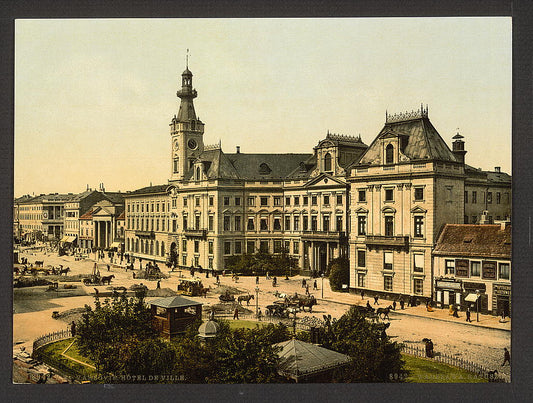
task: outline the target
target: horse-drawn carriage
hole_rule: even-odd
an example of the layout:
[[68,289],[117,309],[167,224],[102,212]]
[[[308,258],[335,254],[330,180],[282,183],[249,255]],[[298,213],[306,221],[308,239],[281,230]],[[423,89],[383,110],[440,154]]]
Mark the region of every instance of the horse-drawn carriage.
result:
[[177,288],[178,293],[189,296],[199,296],[205,294],[203,285],[200,279],[196,278],[192,278],[190,279],[182,279],[178,285]]
[[226,290],[226,291],[223,295],[222,293],[219,297],[219,300],[222,302],[234,302],[235,300],[235,296],[231,294],[230,294],[228,290]]
[[88,277],[83,279],[82,281],[84,285],[100,285],[101,283],[101,276],[98,274],[93,274]]

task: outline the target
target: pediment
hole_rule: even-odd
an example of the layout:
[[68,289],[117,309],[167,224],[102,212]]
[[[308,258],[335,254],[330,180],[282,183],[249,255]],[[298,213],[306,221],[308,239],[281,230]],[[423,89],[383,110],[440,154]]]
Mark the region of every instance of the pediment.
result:
[[345,187],[347,183],[343,181],[328,174],[323,173],[307,182],[304,186],[308,188],[311,187],[337,186]]
[[355,212],[356,213],[360,214],[364,213],[364,214],[368,213],[369,210],[363,207],[360,207],[356,209]]
[[381,209],[382,213],[396,213],[396,209],[395,208],[390,206],[387,206]]
[[425,213],[423,214],[427,213],[427,210],[422,208],[423,207],[417,206],[415,206],[415,207],[411,209],[411,213]]

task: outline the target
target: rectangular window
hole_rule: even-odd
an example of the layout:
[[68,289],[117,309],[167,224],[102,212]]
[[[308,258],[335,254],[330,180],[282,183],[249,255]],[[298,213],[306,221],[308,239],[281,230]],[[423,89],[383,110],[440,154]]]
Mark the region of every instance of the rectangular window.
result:
[[293,226],[293,230],[295,231],[299,231],[299,223],[300,217],[298,216],[294,216]]
[[291,204],[291,199],[290,197],[286,197],[285,200],[285,204],[286,206],[290,206]]
[[177,208],[177,199],[178,198],[174,197],[172,199],[172,208]]
[[209,206],[213,206],[214,204],[214,196],[209,196]]
[[199,253],[199,241],[195,240],[194,243],[194,253]]
[[422,216],[415,216],[414,219],[414,237],[423,237],[423,221],[424,217]]
[[342,194],[338,194],[336,197],[336,204],[339,205],[343,205],[343,196]]
[[235,206],[240,206],[241,204],[241,198],[239,197],[235,197],[234,202],[235,200]]
[[311,230],[313,231],[317,231],[317,216],[311,216]]
[[414,293],[418,295],[422,295],[423,293],[423,280],[421,279],[414,279],[414,285],[413,283]]
[[330,216],[328,215],[323,215],[323,221],[322,230],[327,232],[328,231],[330,230]]
[[230,255],[231,253],[231,243],[230,241],[226,241],[225,243],[224,241],[224,254],[226,255]]
[[274,253],[281,253],[282,251],[282,244],[281,240],[274,240]]
[[226,196],[224,196],[223,199],[223,205],[225,206],[229,206],[230,202],[230,197]]
[[385,201],[392,201],[394,200],[393,193],[393,189],[385,189]]
[[393,236],[394,234],[394,217],[392,216],[385,216],[385,236]]
[[496,204],[500,204],[501,202],[501,194],[502,193],[498,192],[496,194]]
[[264,231],[268,230],[268,219],[266,218],[261,218],[260,221],[260,230],[263,231]]
[[358,273],[358,287],[365,287],[365,274],[363,273]]
[[306,205],[304,206],[308,205],[308,196],[303,196],[303,205]]
[[481,274],[481,263],[478,261],[471,261],[470,265],[471,269],[471,277],[479,277]]
[[196,215],[195,218],[195,229],[199,230],[201,226],[200,222],[201,220],[201,216],[200,215]]
[[269,253],[269,248],[268,241],[260,241],[260,252],[263,253]]
[[183,206],[186,207],[187,205],[188,201],[187,197],[183,197]]
[[510,272],[509,265],[508,263],[500,263],[499,266],[499,279],[502,280],[502,279],[509,280],[510,276]]
[[186,240],[182,240],[182,252],[186,252],[187,250],[187,242]]
[[358,235],[366,235],[366,216],[364,216],[360,215],[359,217],[358,215]]
[[293,241],[293,254],[298,255],[299,253],[299,242],[297,241]]
[[308,230],[308,217],[307,215],[303,215],[303,230],[306,231]]
[[156,212],[159,212],[160,206],[160,205],[158,202],[156,205]]
[[251,196],[253,197],[248,197],[248,205],[251,206],[255,206],[255,197]]
[[172,220],[172,231],[173,233],[177,232],[177,220]]
[[393,253],[391,252],[384,252],[384,270],[393,270]]
[[185,265],[183,266],[187,265],[187,257],[186,255],[182,255],[182,265]]
[[234,217],[235,223],[235,228],[234,226],[235,231],[241,231],[241,216],[236,216]]
[[455,264],[454,260],[445,260],[445,274],[448,275],[454,275],[455,273]]
[[214,230],[214,216],[212,215],[211,214],[208,218],[208,228],[211,232],[212,231]]
[[281,204],[281,197],[277,196],[275,196],[274,199],[274,206],[280,206]]
[[457,277],[468,277],[469,275],[469,261],[465,259],[456,259],[455,264],[455,272]]
[[289,254],[290,254],[290,241],[284,241],[284,248],[283,252]]
[[187,216],[183,216],[183,229],[186,230],[188,229],[188,223]]
[[393,287],[392,276],[384,276],[384,290],[387,291],[392,291],[393,289]]
[[477,203],[477,193],[476,191],[472,191],[472,198],[471,203],[473,204]]
[[467,204],[468,202],[468,191],[465,191],[464,194],[464,203]]
[[423,272],[424,270],[424,255],[422,254],[414,254],[414,262],[413,271],[416,272]]
[[483,279],[487,279],[496,280],[496,262],[494,261],[483,261],[482,266],[482,277]]
[[226,231],[230,231],[230,216],[226,215],[223,218],[223,230]]
[[487,192],[487,203],[490,204],[492,203],[492,192]]
[[249,217],[248,219],[247,230],[249,231],[253,231],[255,230],[254,219],[254,218]]
[[340,232],[343,231],[343,217],[341,216],[336,216],[336,231]]
[[359,190],[358,193],[358,201],[361,202],[366,202],[366,190]]
[[214,245],[213,241],[209,241],[208,244],[208,252],[209,254],[213,254],[214,249]]
[[323,197],[324,205],[329,205],[330,203],[330,196],[328,195],[324,195]]
[[312,196],[312,205],[317,205],[317,196]]
[[235,254],[241,254],[242,252],[242,242],[240,241],[235,241]]
[[366,265],[366,251],[364,250],[357,250],[357,266],[360,267],[365,267]]
[[297,196],[295,196],[294,199],[294,204],[295,206],[299,206],[299,204],[300,198]]
[[260,205],[263,206],[267,206],[268,204],[268,197],[260,197]]
[[208,267],[209,269],[213,269],[213,257],[209,257],[208,260]]
[[290,231],[291,216],[287,215],[285,217],[285,231]]
[[255,241],[247,241],[247,252],[248,254],[252,254],[255,253]]
[[195,199],[195,206],[199,207],[200,205],[200,199],[201,198],[197,197]]
[[165,231],[165,220],[163,217],[161,224],[161,230],[164,231]]
[[274,231],[281,231],[281,219],[279,218],[274,218]]
[[424,198],[424,188],[422,187],[417,187],[415,188],[414,189],[414,196],[415,200],[420,201],[422,201]]

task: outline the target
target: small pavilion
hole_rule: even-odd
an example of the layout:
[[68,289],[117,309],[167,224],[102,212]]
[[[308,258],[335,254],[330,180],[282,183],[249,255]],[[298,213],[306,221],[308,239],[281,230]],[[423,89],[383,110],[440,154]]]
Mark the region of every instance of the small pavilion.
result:
[[281,366],[278,372],[281,376],[294,380],[296,383],[305,382],[331,382],[331,376],[334,370],[350,363],[352,357],[319,346],[294,339],[273,345],[282,348],[278,355],[281,360]]
[[181,296],[174,296],[157,299],[151,302],[152,323],[162,336],[169,339],[174,336],[184,333],[187,327],[198,319],[202,318],[202,303],[187,299]]

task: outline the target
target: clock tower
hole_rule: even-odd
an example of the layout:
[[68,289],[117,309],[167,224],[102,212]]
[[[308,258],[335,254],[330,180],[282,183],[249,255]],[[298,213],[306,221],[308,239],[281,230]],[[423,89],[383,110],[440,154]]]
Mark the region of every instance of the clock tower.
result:
[[192,77],[193,75],[187,66],[186,70],[182,74],[182,89],[177,91],[177,95],[181,100],[178,114],[174,116],[170,124],[171,144],[171,181],[183,179],[191,167],[193,162],[203,151],[204,146],[203,141],[204,125],[196,116],[193,101],[197,96],[197,92],[192,86]]

